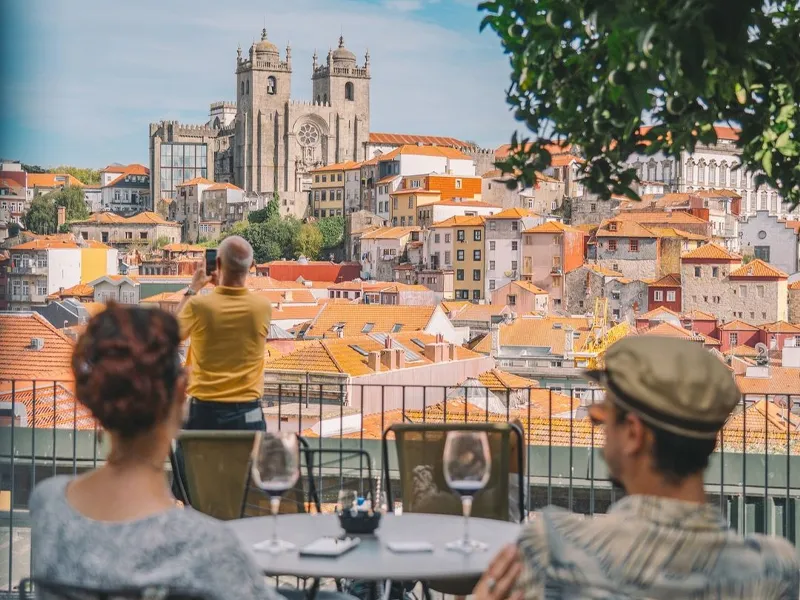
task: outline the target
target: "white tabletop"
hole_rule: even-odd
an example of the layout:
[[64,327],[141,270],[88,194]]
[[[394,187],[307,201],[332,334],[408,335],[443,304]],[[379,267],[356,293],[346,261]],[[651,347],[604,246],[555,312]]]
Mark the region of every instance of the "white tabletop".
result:
[[[491,560],[504,545],[514,542],[519,534],[520,524],[477,518],[470,518],[470,537],[488,544],[488,550],[467,555],[445,549],[445,544],[463,536],[464,519],[457,516],[422,514],[406,514],[399,516],[389,514],[383,516],[379,529],[372,535],[359,535],[361,542],[356,548],[338,557],[332,558],[299,556],[297,550],[276,555],[253,551],[253,544],[270,538],[273,526],[272,517],[247,518],[227,523],[253,556],[265,575],[283,575],[303,577],[325,577],[372,580],[441,580],[479,577],[488,566]],[[299,548],[323,536],[338,536],[343,533],[337,516],[329,514],[294,514],[279,516],[278,532],[279,538],[292,542]],[[394,553],[386,547],[387,542],[430,542],[434,547],[434,552],[414,553]]]

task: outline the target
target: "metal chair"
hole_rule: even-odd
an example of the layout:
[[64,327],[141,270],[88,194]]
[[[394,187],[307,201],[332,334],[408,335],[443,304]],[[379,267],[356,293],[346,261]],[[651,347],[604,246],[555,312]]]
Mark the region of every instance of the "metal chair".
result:
[[[461,501],[447,488],[442,468],[442,460],[447,433],[454,431],[474,431],[487,433],[492,460],[490,478],[486,488],[476,495],[472,509],[471,516],[506,521],[510,521],[510,478],[513,474],[518,486],[518,498],[515,492],[514,502],[518,502],[519,515],[525,515],[523,436],[521,428],[513,423],[398,423],[387,428],[382,437],[383,473],[389,506],[393,506],[393,493],[390,471],[388,436],[394,434],[396,445],[403,512],[462,515]],[[471,594],[477,580],[464,581],[426,582],[430,588],[443,593],[463,596]],[[423,490],[415,489],[414,480],[426,479],[437,492],[425,494]]]
[[112,589],[103,589],[77,586],[38,578],[24,579],[20,582],[19,591],[21,600],[184,600],[206,600],[205,596],[194,591],[181,590],[164,586],[150,586],[142,588],[131,587]]
[[312,448],[306,443],[304,448],[305,460],[309,485],[308,492],[310,501],[314,503],[317,512],[322,512],[322,503],[329,504],[338,502],[338,491],[344,489],[357,489],[360,496],[370,499],[374,507],[379,500],[375,496],[374,481],[371,457],[366,450],[357,448],[353,449],[341,448]]

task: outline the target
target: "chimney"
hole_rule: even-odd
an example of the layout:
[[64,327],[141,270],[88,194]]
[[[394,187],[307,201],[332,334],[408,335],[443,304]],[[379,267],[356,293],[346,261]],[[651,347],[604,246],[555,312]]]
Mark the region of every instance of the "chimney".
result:
[[396,370],[398,367],[398,350],[391,348],[385,348],[380,351],[380,360],[383,367],[390,371]]
[[367,366],[375,372],[381,372],[381,352],[373,351],[368,354],[367,361]]
[[57,224],[60,228],[60,226],[65,224],[66,220],[66,207],[60,206],[59,206],[57,210]]
[[447,353],[447,357],[449,361],[453,361],[457,360],[456,348],[456,344],[451,343],[447,345],[448,352]]
[[434,363],[439,363],[443,362],[445,353],[444,352],[445,345],[441,343],[436,342],[426,345],[423,351],[425,358]]
[[396,360],[398,369],[405,369],[405,352],[402,348],[398,348],[393,350],[395,351],[397,357]]

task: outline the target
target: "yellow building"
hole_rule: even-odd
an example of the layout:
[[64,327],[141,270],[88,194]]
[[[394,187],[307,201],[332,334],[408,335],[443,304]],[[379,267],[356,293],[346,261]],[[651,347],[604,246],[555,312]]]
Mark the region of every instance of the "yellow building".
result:
[[112,275],[117,273],[117,250],[110,247],[100,242],[92,240],[86,240],[82,242],[81,250],[81,278],[80,283],[85,284],[106,275]]
[[358,179],[359,162],[348,161],[341,163],[332,164],[310,171],[313,176],[311,190],[314,216],[320,218],[334,216],[342,216],[345,212],[348,183],[353,177],[352,172],[356,172],[356,183]]
[[484,298],[485,250],[484,246],[485,230],[485,218],[481,216],[456,216],[433,224],[430,229],[429,240],[434,240],[429,245],[429,253],[444,240],[446,263],[448,258],[452,257],[452,267],[454,271],[454,294],[456,300],[470,300],[477,301]]
[[394,226],[413,226],[418,224],[417,218],[418,208],[432,204],[440,200],[441,196],[439,192],[421,189],[400,189],[390,194],[390,220]]

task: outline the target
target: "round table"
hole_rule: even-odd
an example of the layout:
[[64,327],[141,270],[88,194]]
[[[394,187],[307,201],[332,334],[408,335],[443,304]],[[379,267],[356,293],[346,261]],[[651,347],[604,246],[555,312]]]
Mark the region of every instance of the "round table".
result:
[[[379,529],[372,535],[359,535],[361,542],[356,548],[336,558],[299,556],[297,550],[276,555],[253,551],[253,544],[270,538],[273,526],[272,517],[247,518],[228,522],[229,526],[249,551],[265,574],[272,576],[283,575],[307,578],[340,578],[376,581],[387,580],[401,581],[418,580],[452,580],[480,577],[501,548],[517,539],[520,529],[520,524],[470,517],[469,531],[472,538],[486,543],[489,549],[465,555],[445,548],[446,543],[463,537],[464,519],[457,516],[425,514],[405,514],[398,516],[388,514],[383,516]],[[291,542],[299,548],[323,536],[338,536],[343,533],[336,514],[294,514],[278,516],[278,537]],[[434,552],[396,553],[388,550],[387,542],[427,542],[434,545]]]

